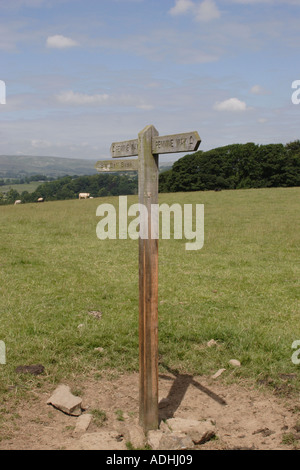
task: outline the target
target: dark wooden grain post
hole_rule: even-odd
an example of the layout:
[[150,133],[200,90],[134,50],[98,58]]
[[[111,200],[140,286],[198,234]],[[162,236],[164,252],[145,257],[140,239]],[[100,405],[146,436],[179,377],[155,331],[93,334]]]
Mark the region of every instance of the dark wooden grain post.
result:
[[158,425],[158,240],[151,237],[151,218],[152,204],[158,204],[158,155],[152,155],[152,138],[159,134],[153,126],[148,126],[139,133],[138,140],[139,166],[139,202],[148,210],[140,213],[140,231],[141,235],[139,241],[139,343],[140,379],[140,423],[146,431],[153,429],[157,429]]

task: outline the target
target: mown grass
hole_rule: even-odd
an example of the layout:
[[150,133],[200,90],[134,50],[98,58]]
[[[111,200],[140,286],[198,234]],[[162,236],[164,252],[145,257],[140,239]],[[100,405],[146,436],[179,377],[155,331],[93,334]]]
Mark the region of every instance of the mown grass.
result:
[[[267,378],[277,384],[281,374],[297,374],[291,385],[299,389],[299,366],[292,363],[292,342],[300,339],[299,312],[299,188],[160,194],[160,203],[205,204],[205,246],[200,251],[185,251],[185,240],[159,240],[159,339],[160,369],[195,374],[211,374],[222,367],[228,368],[228,361],[233,358],[241,360],[242,366],[233,373],[235,379],[246,378],[254,381]],[[118,208],[118,198],[99,198],[91,200],[62,201],[0,207],[0,274],[0,339],[6,343],[7,363],[0,366],[0,389],[4,392],[13,386],[28,386],[41,380],[55,382],[67,377],[79,377],[92,373],[98,378],[105,370],[138,371],[138,242],[133,240],[99,240],[96,235],[96,207],[102,203],[114,203]],[[15,371],[17,365],[44,364],[46,374],[37,378],[17,375]],[[220,347],[206,348],[206,342],[214,338]],[[87,313],[99,310],[102,314],[100,320]],[[129,196],[128,205],[137,201],[136,196]]]

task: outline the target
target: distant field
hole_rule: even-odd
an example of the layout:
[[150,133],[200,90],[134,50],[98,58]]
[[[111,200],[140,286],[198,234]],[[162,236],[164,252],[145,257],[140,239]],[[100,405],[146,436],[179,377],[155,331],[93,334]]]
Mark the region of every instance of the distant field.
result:
[[96,161],[92,160],[53,157],[20,155],[0,155],[0,177],[3,178],[8,177],[13,178],[39,174],[56,177],[62,176],[67,174],[72,175],[88,175],[96,173],[95,166]]
[[28,191],[29,193],[34,192],[37,188],[38,186],[42,184],[41,182],[33,181],[29,183],[19,184],[6,185],[0,186],[0,192],[4,193],[5,192],[10,191],[8,190],[13,189],[19,192],[20,195],[23,191]]
[[[289,388],[300,389],[300,369],[291,361],[293,341],[300,340],[299,310],[300,248],[299,204],[300,188],[284,189],[257,189],[234,191],[160,194],[160,203],[205,204],[205,241],[202,251],[185,251],[185,240],[159,240],[159,338],[160,370],[174,370],[194,374],[212,374],[222,367],[227,369],[223,377],[232,380],[245,378],[285,387],[288,375],[292,373]],[[99,240],[96,236],[96,207],[103,202],[118,204],[118,197],[0,207],[0,269],[1,275],[0,300],[0,339],[6,343],[7,363],[1,366],[1,390],[5,391],[14,384],[23,388],[41,380],[55,382],[64,377],[93,373],[97,377],[107,368],[127,371],[138,370],[138,242],[131,240]],[[37,377],[16,375],[15,366],[29,364],[43,364],[48,374]],[[233,358],[241,361],[243,367],[232,370],[227,362]],[[219,348],[207,348],[206,344],[211,339],[217,340]],[[89,311],[102,312],[101,320],[89,315]],[[128,203],[137,202],[136,196],[129,196]]]
[[[54,177],[61,177],[67,175],[76,175],[80,176],[85,175],[92,175],[98,173],[95,169],[96,160],[65,158],[47,156],[9,155],[0,155],[0,178],[18,178],[31,175],[44,175]],[[172,168],[172,162],[165,161],[160,163],[160,170],[166,170]]]

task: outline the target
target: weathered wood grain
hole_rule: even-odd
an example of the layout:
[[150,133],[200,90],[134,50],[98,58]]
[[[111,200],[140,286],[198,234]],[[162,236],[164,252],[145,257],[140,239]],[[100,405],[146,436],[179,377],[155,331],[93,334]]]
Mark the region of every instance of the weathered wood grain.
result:
[[158,204],[158,156],[152,154],[152,138],[158,134],[154,126],[147,126],[139,135],[139,202],[147,206],[147,216],[141,217],[140,226],[140,232],[148,236],[144,239],[140,236],[139,243],[139,321],[140,353],[140,423],[145,431],[158,428],[158,239],[151,239],[151,210],[152,204]]

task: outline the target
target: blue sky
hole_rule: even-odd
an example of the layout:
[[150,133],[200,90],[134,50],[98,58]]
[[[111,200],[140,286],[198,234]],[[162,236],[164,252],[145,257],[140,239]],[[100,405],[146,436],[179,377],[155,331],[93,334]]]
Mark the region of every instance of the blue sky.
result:
[[300,29],[300,0],[35,0],[0,0],[0,79],[6,83],[6,104],[0,104],[0,154],[37,155],[94,159],[109,158],[111,142],[137,138],[138,133],[148,124],[153,124],[161,135],[172,134],[197,130],[202,140],[200,149],[205,150],[234,143],[286,143],[300,138],[299,125],[300,106],[292,103],[292,81],[300,80],[299,57]]

